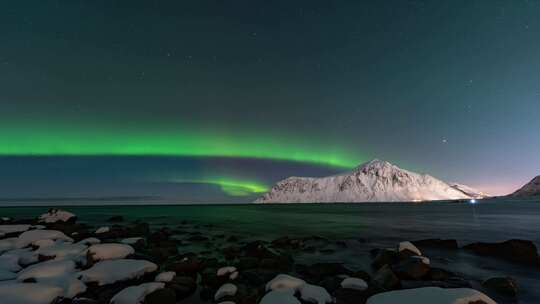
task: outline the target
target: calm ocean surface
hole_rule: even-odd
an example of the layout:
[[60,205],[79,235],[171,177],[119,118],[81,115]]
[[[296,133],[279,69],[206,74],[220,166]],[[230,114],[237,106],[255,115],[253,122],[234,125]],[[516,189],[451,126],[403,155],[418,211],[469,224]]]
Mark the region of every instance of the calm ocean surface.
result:
[[[271,240],[282,236],[301,237],[314,235],[347,241],[347,248],[337,248],[333,254],[310,253],[294,258],[301,262],[332,261],[343,262],[351,268],[365,269],[370,260],[369,249],[377,247],[394,246],[398,241],[431,238],[446,238],[457,239],[460,245],[478,241],[501,241],[514,238],[532,240],[540,249],[540,201],[483,200],[476,204],[462,203],[426,203],[422,204],[400,203],[334,204],[240,205],[121,205],[89,206],[61,206],[79,216],[79,221],[96,226],[107,225],[106,220],[113,215],[122,215],[127,221],[136,220],[146,221],[156,228],[162,226],[174,227],[184,221],[192,222],[198,230],[210,234],[223,234],[240,236],[247,239]],[[510,275],[516,278],[523,291],[518,303],[540,303],[540,274],[535,270],[494,259],[475,256],[462,251],[452,253],[433,251],[424,253],[432,259],[432,264],[460,273],[478,283],[492,276]],[[34,207],[0,207],[0,216],[10,216],[16,218],[32,218],[44,212],[51,206]],[[227,244],[215,244],[216,250]],[[184,248],[196,252],[198,247]]]

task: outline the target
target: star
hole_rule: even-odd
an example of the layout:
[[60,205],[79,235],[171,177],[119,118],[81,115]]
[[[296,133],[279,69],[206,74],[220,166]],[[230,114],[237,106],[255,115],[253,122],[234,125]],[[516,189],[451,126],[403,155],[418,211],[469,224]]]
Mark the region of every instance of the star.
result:
[[443,144],[446,144],[448,142],[446,138],[443,138],[442,141]]

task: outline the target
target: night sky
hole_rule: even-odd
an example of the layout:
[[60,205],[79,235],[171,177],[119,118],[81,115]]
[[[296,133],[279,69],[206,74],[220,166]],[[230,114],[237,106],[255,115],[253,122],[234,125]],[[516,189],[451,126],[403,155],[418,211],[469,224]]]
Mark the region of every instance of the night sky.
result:
[[0,7],[0,198],[26,198],[139,196],[186,202],[221,202],[248,201],[265,191],[273,182],[289,176],[322,176],[347,170],[372,158],[385,159],[404,168],[476,187],[492,194],[507,194],[540,173],[540,1],[222,1],[74,1],[22,1],[1,1]]

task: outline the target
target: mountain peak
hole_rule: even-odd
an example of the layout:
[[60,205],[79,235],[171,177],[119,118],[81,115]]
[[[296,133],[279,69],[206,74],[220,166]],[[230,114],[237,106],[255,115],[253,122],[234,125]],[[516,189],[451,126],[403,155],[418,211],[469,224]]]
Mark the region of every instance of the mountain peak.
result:
[[419,174],[402,169],[384,160],[374,159],[360,165],[351,171],[332,176],[318,178],[302,177],[291,177],[277,183],[271,190],[255,201],[260,203],[271,202],[380,202],[446,200],[467,199],[472,197],[461,191],[453,188],[447,183],[425,174]]
[[534,178],[528,183],[518,190],[512,194],[511,195],[515,197],[527,197],[540,196],[540,175]]

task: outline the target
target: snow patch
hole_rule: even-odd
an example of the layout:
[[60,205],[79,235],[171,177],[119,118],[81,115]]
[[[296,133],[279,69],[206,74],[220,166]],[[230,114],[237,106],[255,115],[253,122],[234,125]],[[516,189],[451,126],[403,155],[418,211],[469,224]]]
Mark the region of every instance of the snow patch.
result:
[[222,285],[216,292],[214,298],[217,301],[227,296],[233,296],[237,294],[238,289],[236,285],[229,283]]
[[306,284],[306,282],[302,280],[286,274],[280,274],[266,284],[266,288],[265,289],[266,291],[275,290],[285,290],[289,289],[295,291],[299,290],[302,287]]
[[95,234],[99,234],[106,233],[110,231],[110,228],[106,226],[105,226],[98,228],[95,232]]
[[38,222],[45,223],[67,222],[71,220],[76,218],[76,215],[70,212],[64,210],[58,209],[52,208],[54,209],[50,209],[47,213],[43,214],[38,218]]
[[92,282],[96,282],[100,285],[110,284],[119,281],[123,281],[131,279],[135,279],[141,277],[147,273],[150,273],[156,271],[158,267],[156,264],[143,260],[122,259],[118,260],[107,260],[98,262],[90,268],[79,273],[81,280],[86,283]]
[[287,289],[283,290],[275,290],[271,291],[264,296],[261,300],[259,304],[301,304],[299,300],[298,299],[294,297],[294,290],[290,289]]
[[367,289],[368,285],[363,279],[351,277],[349,277],[344,279],[341,283],[341,287],[347,289],[351,289],[358,290],[362,291]]
[[110,302],[112,304],[137,304],[142,303],[147,295],[157,290],[165,288],[165,283],[151,282],[149,283],[144,283],[140,285],[136,286],[131,286],[126,288],[122,290],[113,297]]
[[326,289],[320,286],[313,285],[309,284],[306,284],[300,288],[300,293],[302,300],[310,303],[321,304],[332,303],[333,299]]
[[156,282],[169,282],[173,280],[176,275],[177,274],[173,271],[169,271],[167,272],[163,272],[157,275],[155,279]]
[[403,241],[405,242],[400,242],[398,245],[397,251],[400,252],[404,251],[405,250],[411,251],[413,253],[418,256],[421,256],[422,254],[420,250],[414,245],[411,242],[407,241]]
[[16,248],[23,248],[28,246],[32,244],[37,241],[44,240],[60,240],[68,242],[73,242],[73,240],[60,231],[54,230],[31,230],[22,233],[18,238],[15,245]]
[[95,261],[107,260],[122,259],[132,254],[136,251],[130,245],[113,243],[107,243],[105,244],[97,244],[93,245],[88,248],[88,255]]
[[62,288],[38,283],[11,283],[0,285],[0,297],[3,303],[16,304],[50,304],[55,299],[62,296],[63,292]]
[[444,289],[437,287],[424,287],[422,288],[399,290],[381,293],[373,296],[368,299],[367,304],[387,304],[404,303],[427,304],[437,303],[438,304],[468,304],[472,302],[481,301],[487,304],[495,304],[497,303],[484,294],[476,290],[467,288]]

